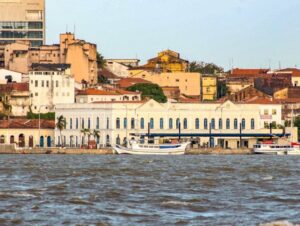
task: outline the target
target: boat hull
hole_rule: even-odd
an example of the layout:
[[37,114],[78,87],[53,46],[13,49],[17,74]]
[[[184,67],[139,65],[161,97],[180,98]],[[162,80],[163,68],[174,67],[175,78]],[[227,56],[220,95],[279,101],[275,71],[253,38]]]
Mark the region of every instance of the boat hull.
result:
[[178,148],[170,148],[156,149],[152,149],[134,148],[127,148],[118,145],[114,147],[114,151],[118,154],[140,155],[184,155],[186,150],[187,144],[183,144],[185,145],[180,145],[180,147]]

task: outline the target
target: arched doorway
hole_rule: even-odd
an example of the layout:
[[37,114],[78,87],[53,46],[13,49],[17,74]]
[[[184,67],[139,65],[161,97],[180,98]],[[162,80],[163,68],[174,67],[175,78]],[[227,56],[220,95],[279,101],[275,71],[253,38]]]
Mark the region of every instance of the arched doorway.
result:
[[25,147],[25,138],[24,134],[20,134],[19,137],[19,141],[18,144],[19,142],[19,147]]
[[33,136],[30,136],[29,139],[29,147],[32,148],[33,148]]
[[4,135],[1,135],[0,139],[0,143],[3,144],[5,143],[5,139]]
[[12,134],[10,137],[10,144],[14,144],[15,140],[14,141],[14,136]]
[[51,147],[51,137],[49,135],[47,138],[47,147]]
[[40,136],[40,147],[44,147],[44,136]]

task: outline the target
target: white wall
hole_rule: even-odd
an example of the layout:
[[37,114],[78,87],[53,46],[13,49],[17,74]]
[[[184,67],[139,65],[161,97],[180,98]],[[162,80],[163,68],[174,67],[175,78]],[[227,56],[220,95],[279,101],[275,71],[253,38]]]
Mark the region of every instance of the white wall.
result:
[[6,81],[5,77],[10,75],[11,77],[12,75],[12,82],[21,83],[22,81],[22,73],[12,71],[4,69],[0,69],[0,84],[7,84],[7,79]]

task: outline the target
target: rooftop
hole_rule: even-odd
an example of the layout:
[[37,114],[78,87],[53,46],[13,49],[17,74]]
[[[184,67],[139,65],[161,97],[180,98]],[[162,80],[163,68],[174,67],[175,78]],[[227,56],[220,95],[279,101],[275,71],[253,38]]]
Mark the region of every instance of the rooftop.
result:
[[63,71],[70,68],[72,66],[69,64],[43,64],[35,63],[31,65],[31,66],[32,71]]
[[[0,120],[0,129],[38,129],[39,127],[39,120],[37,119],[10,119],[8,120]],[[40,123],[40,128],[43,129],[54,129],[55,127],[55,121],[53,120],[42,120],[41,118]]]

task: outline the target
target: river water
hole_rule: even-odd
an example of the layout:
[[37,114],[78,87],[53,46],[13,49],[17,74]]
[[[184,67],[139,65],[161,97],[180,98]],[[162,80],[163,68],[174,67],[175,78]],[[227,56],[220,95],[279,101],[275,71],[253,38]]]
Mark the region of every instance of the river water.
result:
[[253,225],[278,220],[287,220],[294,223],[300,222],[300,157],[276,156],[170,156],[163,157],[137,156],[41,155],[1,155],[0,160],[0,225],[113,225]]

